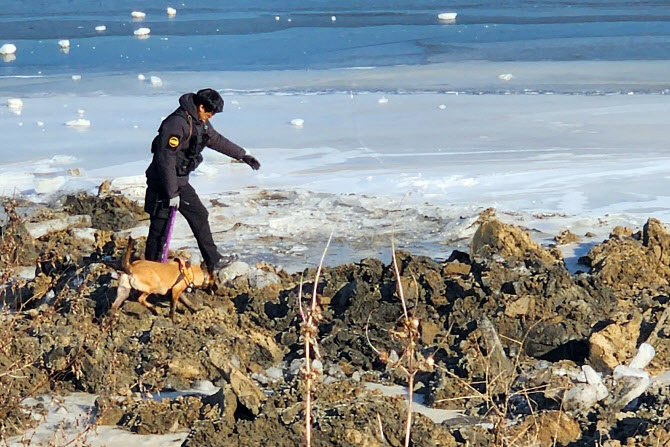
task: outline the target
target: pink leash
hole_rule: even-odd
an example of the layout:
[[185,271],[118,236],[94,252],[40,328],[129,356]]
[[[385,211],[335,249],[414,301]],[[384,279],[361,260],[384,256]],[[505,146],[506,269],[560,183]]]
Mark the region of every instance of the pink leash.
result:
[[168,230],[165,242],[163,248],[162,259],[161,263],[166,263],[167,261],[169,246],[175,220],[177,207],[174,206],[170,208],[170,215],[169,219]]

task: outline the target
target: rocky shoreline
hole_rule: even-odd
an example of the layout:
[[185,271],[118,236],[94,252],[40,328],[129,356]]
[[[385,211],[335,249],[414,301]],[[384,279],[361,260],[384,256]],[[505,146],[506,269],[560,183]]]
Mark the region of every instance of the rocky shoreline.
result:
[[[315,336],[321,357],[312,364],[317,373],[313,390],[313,446],[403,446],[406,396],[385,396],[365,386],[370,383],[408,386],[408,372],[402,369],[404,310],[397,290],[399,283],[418,336],[411,356],[429,367],[412,370],[416,392],[430,408],[459,410],[461,416],[438,423],[421,414],[415,414],[411,446],[561,445],[566,446],[670,446],[670,233],[653,217],[641,229],[618,228],[580,260],[582,271],[569,273],[558,249],[540,247],[523,229],[500,222],[492,211],[482,213],[468,253],[455,250],[444,263],[398,250],[396,267],[372,258],[324,269],[315,285],[316,267],[294,275],[266,264],[251,266],[239,262],[220,272],[216,290],[196,290],[189,296],[199,309],[194,314],[180,307],[175,325],[168,318],[169,302],[156,296],[157,317],[130,299],[116,315],[109,312],[118,279],[118,261],[125,248],[126,236],[144,217],[140,206],[120,195],[95,196],[68,196],[59,210],[37,210],[29,216],[18,216],[16,203],[5,199],[6,222],[2,228],[0,271],[3,280],[0,353],[0,439],[17,439],[35,422],[23,400],[40,394],[80,391],[97,394],[95,424],[121,426],[134,433],[151,434],[190,430],[183,445],[294,446],[304,444],[303,328],[298,297],[308,300],[316,290],[321,315]],[[192,389],[194,383],[213,383],[211,393],[195,393],[161,400],[146,398],[168,390]],[[16,279],[17,265],[37,265],[33,279]],[[55,222],[69,222],[84,217],[84,228],[56,227]],[[568,232],[556,237],[557,244],[575,242]],[[143,252],[142,239],[135,248],[135,258]]]

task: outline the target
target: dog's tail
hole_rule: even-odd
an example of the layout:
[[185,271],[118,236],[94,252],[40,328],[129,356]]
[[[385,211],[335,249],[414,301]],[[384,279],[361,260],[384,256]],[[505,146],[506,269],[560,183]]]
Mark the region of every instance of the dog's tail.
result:
[[130,236],[129,235],[127,246],[122,259],[122,268],[126,273],[130,273],[129,269],[132,250],[134,239]]

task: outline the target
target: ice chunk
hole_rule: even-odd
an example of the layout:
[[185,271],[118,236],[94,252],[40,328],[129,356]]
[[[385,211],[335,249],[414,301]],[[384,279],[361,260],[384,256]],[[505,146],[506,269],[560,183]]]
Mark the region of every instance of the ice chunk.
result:
[[15,53],[17,49],[15,45],[10,43],[9,43],[2,45],[0,48],[0,55],[8,55],[13,54]]
[[23,101],[19,98],[9,98],[7,101],[7,107],[14,110],[21,110],[23,107]]
[[444,104],[442,104],[437,107],[441,110],[444,110],[448,107]]
[[651,383],[649,373],[643,370],[619,365],[614,370],[613,377],[616,383],[616,387],[606,404],[611,405],[618,410],[623,408],[629,403],[644,393]]
[[604,385],[600,376],[593,368],[588,365],[583,365],[582,367],[587,383],[593,387],[594,393],[597,400],[602,400],[608,396],[608,391],[605,385]]
[[290,124],[294,126],[299,128],[303,127],[304,121],[304,120],[299,118],[295,118],[290,121]]
[[455,21],[457,14],[456,12],[444,12],[439,14],[438,15],[438,19],[442,21],[449,22],[451,22]]
[[145,27],[143,27],[134,31],[134,35],[137,36],[148,36],[150,33],[150,29]]
[[331,16],[331,21],[333,21],[333,22],[337,20],[336,16]]
[[73,81],[77,81],[81,80],[81,75],[72,75],[71,77]]
[[163,84],[163,82],[161,78],[156,76],[151,76],[150,79],[150,81],[153,87],[161,87]]
[[66,126],[76,128],[87,128],[91,125],[90,121],[82,118],[80,118],[76,120],[72,120],[65,123]]
[[16,60],[16,56],[13,54],[0,54],[0,58],[1,57],[3,61],[8,63],[13,61]]
[[498,76],[498,79],[505,81],[510,81],[514,76],[511,74],[509,73],[505,73],[507,74],[502,74]]
[[280,17],[279,16],[275,16],[275,20],[278,21],[280,20]]
[[58,45],[59,45],[61,49],[69,48],[70,46],[70,41],[66,39],[64,39],[58,41]]
[[141,81],[145,81],[146,79],[146,78],[143,74],[139,74],[138,76],[138,80]]
[[96,26],[95,29],[96,31],[101,32],[106,30],[106,26],[104,25],[98,25],[100,26]]
[[646,367],[651,361],[655,355],[655,349],[650,344],[646,343],[642,343],[639,348],[637,353],[631,361],[628,368],[638,369],[642,369]]
[[166,12],[168,16],[175,16],[177,12],[176,9],[175,9],[171,7],[167,7],[167,8]]
[[379,105],[380,104],[386,104],[388,103],[388,99],[385,97],[383,97],[378,100]]
[[135,19],[143,19],[146,17],[146,13],[139,11],[134,11],[131,13],[131,17]]
[[[91,226],[91,215],[75,215],[38,222],[26,222],[25,227],[31,237],[36,239],[50,233],[62,231],[71,228],[86,228]],[[66,179],[63,177],[58,177],[39,182],[40,187],[38,193],[47,193],[54,192],[65,183]]]
[[198,380],[193,383],[193,389],[200,392],[207,393],[211,393],[216,392],[219,388],[215,386],[214,385],[211,381],[207,380]]
[[[65,183],[67,179],[63,176],[58,176],[56,177],[42,180],[37,182],[34,189],[36,193],[41,194],[47,194],[55,192],[59,190]],[[45,235],[50,232],[52,227],[48,226],[48,222],[42,222],[40,226],[45,226],[44,231],[46,231]],[[63,228],[59,228],[53,231],[62,231]]]

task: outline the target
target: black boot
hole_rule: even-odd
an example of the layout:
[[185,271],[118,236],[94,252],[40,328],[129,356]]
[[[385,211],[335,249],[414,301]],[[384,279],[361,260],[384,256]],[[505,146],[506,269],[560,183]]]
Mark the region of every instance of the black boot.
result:
[[209,268],[210,273],[216,272],[230,265],[238,259],[237,255],[233,254],[227,255],[221,255],[214,265]]

